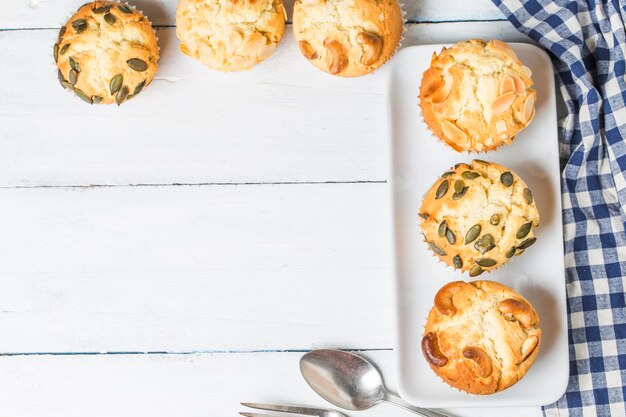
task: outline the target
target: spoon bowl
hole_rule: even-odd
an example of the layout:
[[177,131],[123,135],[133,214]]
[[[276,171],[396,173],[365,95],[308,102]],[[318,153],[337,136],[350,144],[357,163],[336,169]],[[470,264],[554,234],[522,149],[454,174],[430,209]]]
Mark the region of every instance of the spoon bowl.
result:
[[450,417],[436,411],[415,407],[405,402],[400,398],[390,393],[385,389],[381,375],[375,366],[364,358],[349,352],[331,349],[317,349],[303,355],[300,361],[300,370],[305,380],[314,391],[327,401],[338,407],[349,410],[358,411],[365,410],[383,401],[392,403],[400,407],[426,417]]
[[329,402],[343,409],[358,411],[367,409],[381,401],[385,393],[381,376],[377,370],[371,363],[360,357],[348,352],[326,349],[318,349],[305,354],[300,361],[300,370],[306,381],[316,393]]

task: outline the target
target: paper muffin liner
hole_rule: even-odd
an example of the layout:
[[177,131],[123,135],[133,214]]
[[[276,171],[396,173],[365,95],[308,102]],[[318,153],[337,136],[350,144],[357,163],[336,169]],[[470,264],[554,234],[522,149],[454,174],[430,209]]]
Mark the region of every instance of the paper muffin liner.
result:
[[[154,33],[157,44],[158,55],[157,58],[157,65],[160,58],[160,51],[159,38],[152,22],[143,11],[125,1],[117,0],[105,0],[111,2],[125,5],[134,11],[138,12],[147,19]],[[80,7],[66,15],[65,20],[59,23],[59,31],[53,32],[54,34],[52,45],[57,44],[59,39],[59,34],[60,28],[66,25],[77,12],[81,8],[86,4],[80,5]],[[89,104],[77,95],[73,89],[66,88],[61,85],[59,86],[77,100],[83,103]],[[52,65],[55,76],[58,78],[59,69],[53,55],[52,60]],[[153,79],[150,83],[156,78],[156,72]],[[95,0],[88,2],[91,3],[99,0]],[[116,103],[110,103],[111,105]]]

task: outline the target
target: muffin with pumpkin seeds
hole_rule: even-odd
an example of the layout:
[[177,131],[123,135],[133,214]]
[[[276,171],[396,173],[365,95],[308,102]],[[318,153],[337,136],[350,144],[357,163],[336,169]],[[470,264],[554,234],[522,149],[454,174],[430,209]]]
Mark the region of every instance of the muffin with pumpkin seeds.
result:
[[469,275],[473,277],[500,267],[515,255],[520,255],[536,241],[533,230],[539,223],[539,214],[532,193],[523,180],[512,171],[500,165],[480,160],[474,160],[469,164],[458,164],[436,181],[425,196],[419,214],[422,219],[421,228],[429,247],[437,257],[448,265],[465,272],[469,270]]
[[54,47],[54,56],[58,72],[59,81],[63,87],[72,91],[80,98],[90,104],[121,104],[140,93],[144,87],[150,84],[157,72],[159,53],[156,35],[149,20],[139,11],[129,5],[110,1],[96,1],[82,5],[78,10],[60,30],[58,40]]

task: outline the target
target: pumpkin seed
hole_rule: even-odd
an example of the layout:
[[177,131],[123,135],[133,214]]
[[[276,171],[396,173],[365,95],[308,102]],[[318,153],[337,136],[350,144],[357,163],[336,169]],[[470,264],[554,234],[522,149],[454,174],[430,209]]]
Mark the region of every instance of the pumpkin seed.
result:
[[529,233],[532,227],[532,222],[530,222],[523,224],[518,230],[515,237],[518,239],[522,239],[526,237]]
[[500,175],[500,180],[506,187],[510,187],[513,184],[514,180],[512,173],[508,171]]
[[473,162],[475,162],[479,163],[483,165],[489,166],[490,164],[489,162],[482,160],[478,159],[474,159]]
[[59,42],[60,40],[63,36],[65,33],[67,28],[65,27],[67,26],[62,26],[60,29],[58,37]]
[[454,193],[452,197],[453,200],[458,200],[463,197],[466,193],[468,191],[469,187],[465,186],[467,187],[463,187],[461,191],[457,192]]
[[133,93],[133,97],[134,96],[140,93],[144,87],[146,82],[146,80],[143,81],[137,85]]
[[112,6],[110,5],[106,5],[99,7],[92,10],[94,12],[92,13],[99,14],[108,13],[110,10]]
[[69,73],[69,80],[72,85],[75,86],[77,82],[78,78],[78,74],[73,68]]
[[495,214],[491,216],[490,220],[490,224],[496,226],[498,225],[500,221],[500,216],[497,214]]
[[148,66],[146,62],[140,59],[136,58],[133,58],[129,60],[128,59],[127,63],[131,69],[132,69],[138,72],[142,72],[147,70]]
[[493,239],[492,235],[488,234],[483,235],[480,239],[478,239],[474,245],[474,248],[480,252],[482,254],[484,254],[489,251],[496,247],[495,246],[494,242],[493,244]]
[[451,175],[455,173],[452,171],[448,171],[441,175],[441,178],[446,179],[444,178],[448,178]]
[[133,12],[131,8],[126,5],[117,5],[118,9],[123,12],[128,14],[132,14]]
[[70,67],[77,72],[79,72],[81,71],[80,66],[72,57],[69,57],[69,59]]
[[506,258],[511,258],[515,255],[516,249],[516,247],[512,247],[505,253]]
[[429,215],[425,213],[418,213],[419,217],[420,217],[425,220],[428,220],[429,219]]
[[116,74],[110,81],[110,86],[109,84],[111,96],[117,93],[121,88],[123,84],[123,78],[122,74]]
[[449,183],[448,180],[444,180],[439,186],[436,191],[435,195],[436,199],[439,199],[445,196],[447,192],[449,187]]
[[496,265],[497,263],[498,262],[491,258],[483,258],[479,259],[476,259],[475,262],[478,265],[482,267],[492,267]]
[[460,166],[465,165],[461,163],[458,163],[454,165],[454,169],[458,169]]
[[535,238],[537,237],[533,237],[523,241],[517,248],[523,250],[527,249],[529,247],[535,243],[537,239]]
[[438,228],[438,235],[441,239],[442,238],[445,236],[447,229],[447,224],[445,220],[441,222]]
[[61,71],[59,69],[58,72],[58,79],[63,88],[67,89],[68,88],[73,88],[65,79]]
[[79,34],[86,30],[88,26],[87,21],[84,19],[78,19],[72,23],[72,26],[77,34]]
[[59,49],[59,45],[55,43],[53,49],[53,55],[55,63],[58,61]]
[[122,104],[127,99],[129,92],[129,90],[127,86],[123,86],[118,92],[116,96],[116,102],[118,106]]
[[98,104],[102,101],[102,97],[97,95],[95,95],[91,97],[91,99],[94,104]]
[[70,46],[70,44],[66,44],[62,47],[61,47],[60,51],[60,55],[64,55],[68,50]]
[[464,182],[461,180],[456,180],[454,185],[454,189],[456,193],[460,193],[463,190],[464,186]]
[[117,20],[115,16],[109,13],[108,13],[104,15],[104,19],[108,24],[113,25],[115,24]]
[[434,253],[440,256],[446,256],[446,252],[435,244],[434,242],[429,242],[429,246]]
[[483,273],[485,271],[478,265],[474,265],[471,269],[469,273],[470,278],[471,277],[475,277]]
[[465,171],[461,174],[462,176],[462,177],[469,180],[474,179],[480,176],[480,174],[476,172],[469,171]]
[[533,202],[533,197],[531,192],[529,188],[525,188],[523,191],[523,197],[527,204],[532,204]]
[[480,224],[476,224],[470,228],[466,234],[465,239],[465,244],[468,244],[475,240],[480,234],[482,228]]
[[458,254],[454,256],[452,260],[453,264],[456,269],[461,269],[463,265],[463,262],[461,257]]
[[93,103],[92,99],[79,89],[74,89],[75,94],[84,101],[90,104],[94,104]]
[[456,237],[454,233],[451,229],[448,228],[446,231],[446,238],[448,242],[450,245],[454,245],[456,241]]

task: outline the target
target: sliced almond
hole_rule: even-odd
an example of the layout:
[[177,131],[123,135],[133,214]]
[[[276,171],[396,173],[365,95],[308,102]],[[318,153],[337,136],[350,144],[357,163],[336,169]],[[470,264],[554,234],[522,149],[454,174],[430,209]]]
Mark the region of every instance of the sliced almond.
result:
[[502,95],[509,92],[514,92],[516,89],[515,81],[514,81],[513,77],[509,75],[505,75],[502,80],[500,85],[499,94]]
[[490,44],[496,49],[502,52],[508,56],[513,60],[517,61],[518,59],[515,53],[509,45],[504,42],[503,42],[499,40],[495,39],[490,41]]
[[442,115],[446,110],[448,106],[449,102],[449,100],[447,100],[441,103],[436,103],[432,104],[432,108],[434,112],[440,115]]
[[442,131],[447,138],[461,147],[465,148],[469,146],[469,142],[467,134],[462,130],[455,124],[445,119],[441,124]]
[[526,90],[526,86],[523,80],[520,78],[516,76],[511,77],[513,78],[515,86],[515,91],[517,94],[521,94]]
[[257,55],[261,48],[262,48],[266,45],[267,41],[265,36],[258,32],[254,32],[246,38],[238,49],[238,53],[241,55],[246,55],[248,56],[253,55]]
[[503,133],[507,131],[508,130],[507,123],[503,120],[499,120],[496,124],[495,126],[498,133]]
[[436,93],[432,95],[431,100],[434,103],[440,103],[446,100],[450,94],[453,86],[454,81],[454,77],[450,74],[446,74],[443,78],[444,83],[443,87],[439,89]]
[[525,339],[521,346],[520,353],[520,358],[517,364],[524,362],[534,351],[537,347],[539,342],[539,336],[533,335]]
[[532,71],[529,67],[522,65],[522,69],[526,76],[530,78],[532,77]]
[[527,124],[529,123],[534,115],[535,95],[536,94],[532,94],[528,96],[524,102],[521,113],[523,121]]
[[259,59],[263,60],[269,57],[275,51],[276,47],[276,43],[269,43],[261,48],[258,53],[257,55]]
[[241,45],[243,41],[243,37],[242,37],[241,33],[235,30],[235,31],[230,32],[228,36],[228,49],[233,52],[237,50]]
[[499,116],[510,108],[513,103],[515,99],[515,92],[509,92],[499,96],[492,104],[492,117]]
[[444,86],[444,79],[430,72],[429,75],[425,75],[423,86],[421,91],[423,98],[428,99],[434,94],[438,91]]

